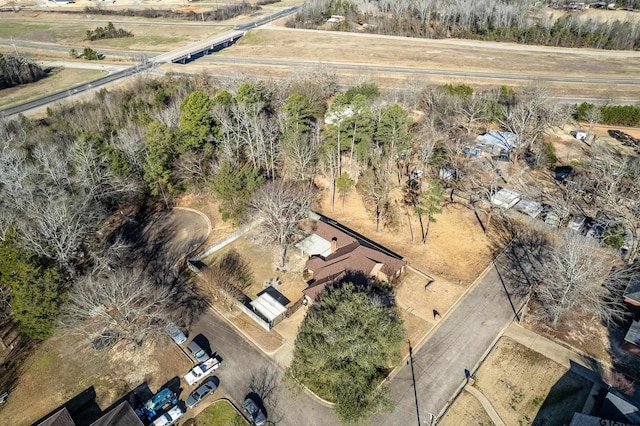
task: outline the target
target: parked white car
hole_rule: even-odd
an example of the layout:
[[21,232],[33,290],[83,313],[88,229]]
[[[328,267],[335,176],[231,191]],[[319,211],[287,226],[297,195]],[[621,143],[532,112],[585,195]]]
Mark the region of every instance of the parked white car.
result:
[[155,420],[150,426],[169,426],[175,424],[176,421],[182,417],[186,413],[177,405],[173,407],[168,411]]

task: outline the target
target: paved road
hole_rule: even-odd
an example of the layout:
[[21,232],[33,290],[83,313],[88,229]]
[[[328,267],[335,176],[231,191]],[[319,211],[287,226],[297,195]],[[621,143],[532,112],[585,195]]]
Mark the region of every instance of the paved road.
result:
[[[295,398],[281,383],[282,372],[276,367],[274,363],[255,347],[242,338],[237,331],[216,313],[210,309],[192,328],[192,333],[202,333],[209,339],[212,351],[217,352],[223,359],[222,365],[216,372],[216,376],[220,378],[220,387],[238,407],[250,390],[251,377],[266,373],[267,379],[273,379],[277,386],[272,395],[265,398],[269,419],[280,425],[304,426],[325,426],[340,425],[331,409],[320,404],[314,399],[303,393]],[[260,380],[263,384],[270,380]]]
[[[448,313],[439,325],[428,337],[419,348],[414,349],[414,366],[418,401],[421,422],[429,419],[429,413],[440,413],[465,380],[465,369],[472,370],[485,354],[495,340],[514,317],[514,311],[494,266],[481,278],[479,283]],[[389,425],[406,425],[417,424],[416,406],[410,365],[405,365],[389,383],[393,397],[397,404],[394,412],[376,416],[372,424]]]

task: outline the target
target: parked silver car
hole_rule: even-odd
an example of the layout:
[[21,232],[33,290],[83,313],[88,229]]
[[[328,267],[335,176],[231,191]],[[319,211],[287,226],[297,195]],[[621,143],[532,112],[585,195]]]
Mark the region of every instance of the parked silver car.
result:
[[175,424],[178,419],[182,417],[186,413],[180,407],[176,405],[167,412],[155,420],[150,426],[169,426]]
[[198,345],[195,341],[191,341],[187,346],[188,349],[194,357],[198,363],[202,363],[205,362],[210,359],[210,357],[208,353]]
[[188,408],[193,408],[198,404],[205,398],[210,395],[214,393],[218,386],[216,379],[210,379],[204,383],[190,394],[186,400],[186,404]]
[[187,338],[183,331],[173,322],[169,322],[171,323],[168,323],[165,329],[166,331],[172,339],[176,344],[181,344],[187,340]]

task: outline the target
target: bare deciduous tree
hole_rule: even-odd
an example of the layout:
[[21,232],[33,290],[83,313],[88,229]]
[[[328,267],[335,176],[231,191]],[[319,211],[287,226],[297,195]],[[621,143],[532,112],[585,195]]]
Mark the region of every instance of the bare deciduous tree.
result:
[[299,223],[308,216],[309,212],[316,200],[316,193],[310,185],[293,183],[280,180],[270,182],[264,185],[259,189],[250,202],[256,218],[263,219],[260,227],[262,231],[261,235],[270,243],[277,244],[279,251],[279,266],[284,267],[286,263],[287,248],[297,234]]
[[93,339],[107,333],[116,340],[122,341],[134,350],[142,346],[146,341],[159,335],[171,313],[171,302],[173,298],[169,288],[156,285],[143,275],[141,271],[129,270],[117,270],[82,277],[74,285],[69,295],[69,300],[63,309],[62,322],[64,329],[72,333],[79,333]]
[[621,295],[628,281],[628,270],[616,267],[617,259],[613,251],[600,247],[595,240],[587,238],[570,230],[566,230],[559,233],[551,233],[540,227],[532,227],[520,233],[509,247],[507,254],[511,269],[519,271],[521,283],[526,286],[530,297],[536,298],[541,308],[542,319],[555,327],[563,317],[573,312],[597,316],[606,323],[622,318],[627,313]]
[[394,187],[393,180],[393,176],[389,169],[382,164],[379,160],[372,159],[372,165],[361,177],[358,183],[357,188],[361,195],[365,204],[373,214],[376,222],[376,228],[377,232],[381,232],[383,224],[392,224],[396,218],[396,207],[391,198],[391,192]]

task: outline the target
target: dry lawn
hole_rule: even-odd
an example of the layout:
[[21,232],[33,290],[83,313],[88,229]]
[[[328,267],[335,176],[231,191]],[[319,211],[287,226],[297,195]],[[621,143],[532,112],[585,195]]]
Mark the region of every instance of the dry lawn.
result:
[[292,30],[271,25],[261,29],[251,31],[230,49],[224,51],[224,55],[266,58],[294,58],[303,60],[417,67],[439,68],[460,71],[464,70],[489,72],[493,71],[530,74],[543,73],[565,76],[588,76],[601,79],[606,75],[633,78],[640,69],[640,55],[635,52],[618,52],[602,55],[602,51],[584,50],[577,54],[534,46],[524,46],[506,43],[501,43],[499,48],[493,43],[455,41],[424,39],[312,30]]
[[[590,391],[592,383],[577,374],[533,351],[506,338],[502,338],[475,376],[475,386],[487,397],[503,421],[508,425],[528,424],[561,425],[568,423],[574,412],[582,410]],[[467,410],[461,409],[462,414]]]
[[479,401],[472,395],[467,392],[462,392],[457,398],[444,417],[439,423],[440,426],[490,426],[494,425],[489,416],[484,409]]
[[[90,350],[82,341],[75,337],[64,336],[56,336],[42,343],[35,354],[26,362],[19,382],[2,409],[2,423],[9,425],[28,425],[43,417],[83,391],[91,387],[95,390],[97,403],[102,411],[135,387],[146,382],[152,391],[156,391],[164,384],[173,378],[183,374],[190,368],[191,363],[175,344],[169,344],[169,339],[163,340],[152,348],[147,348],[139,353],[131,354],[115,348],[107,353]],[[28,410],[24,405],[28,400]]]
[[[77,14],[69,21],[60,20],[57,14],[40,13],[34,14],[30,17],[19,15],[19,18],[3,19],[3,24],[0,30],[0,38],[11,38],[15,40],[34,42],[50,43],[73,46],[80,50],[87,45],[97,50],[101,49],[168,51],[183,46],[188,43],[205,39],[230,29],[230,27],[207,27],[188,25],[140,25],[119,22],[115,24],[116,28],[121,28],[133,33],[135,37],[108,39],[93,41],[85,41],[86,30],[94,30],[97,26],[105,27],[107,22],[87,20],[83,23]],[[104,17],[105,20],[111,19],[121,21],[120,17]]]
[[[472,211],[461,205],[455,204],[445,206],[442,214],[436,217],[436,222],[431,224],[426,244],[422,243],[417,236],[420,230],[417,218],[412,217],[411,221],[417,241],[412,242],[406,214],[401,214],[397,229],[387,229],[377,232],[374,219],[364,205],[360,194],[353,190],[346,196],[344,214],[342,208],[341,200],[336,199],[336,205],[332,213],[330,206],[330,191],[326,181],[316,179],[317,184],[322,185],[323,195],[320,212],[338,221],[404,257],[411,265],[434,279],[434,284],[440,282],[450,284],[449,291],[459,287],[467,288],[489,264],[492,258],[489,239],[482,231]],[[462,286],[458,285],[462,280]]]
[[106,74],[105,72],[99,70],[83,69],[74,69],[65,68],[53,70],[50,75],[37,82],[7,89],[0,90],[0,107],[8,106],[15,103],[23,102],[36,97],[41,96],[45,93],[50,93],[80,84],[84,82],[92,80]]

